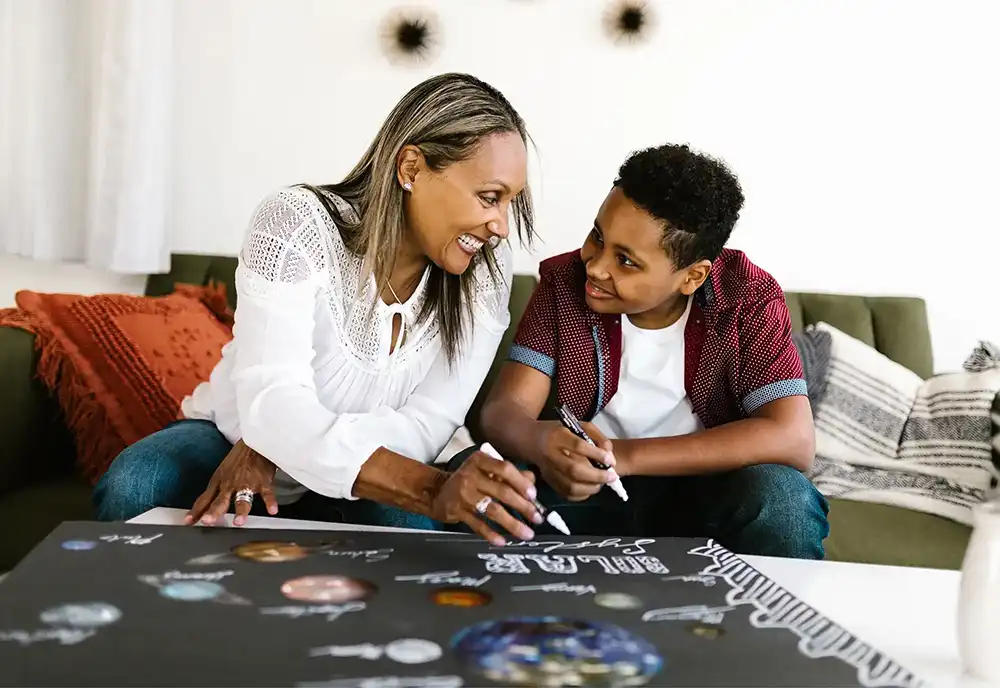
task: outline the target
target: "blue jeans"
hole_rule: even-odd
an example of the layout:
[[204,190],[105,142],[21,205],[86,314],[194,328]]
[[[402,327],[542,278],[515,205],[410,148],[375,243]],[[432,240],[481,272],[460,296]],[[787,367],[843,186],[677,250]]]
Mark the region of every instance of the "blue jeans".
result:
[[[784,465],[761,464],[726,473],[691,477],[626,477],[622,479],[630,500],[625,503],[608,487],[582,502],[568,502],[541,479],[537,481],[539,502],[562,515],[573,535],[639,537],[711,537],[735,553],[806,559],[824,559],[823,542],[829,533],[827,500],[803,473]],[[533,527],[538,535],[552,535],[557,533],[548,523]],[[453,458],[448,470],[455,470],[468,455],[468,451]]]
[[[129,446],[113,462],[94,490],[93,497],[98,519],[104,521],[128,520],[154,507],[190,508],[207,487],[215,470],[233,447],[212,422],[197,420],[182,420]],[[280,506],[278,517],[371,525],[440,530],[444,526],[429,518],[366,500],[331,499],[309,491],[293,504]],[[251,514],[267,515],[261,500],[256,499]]]

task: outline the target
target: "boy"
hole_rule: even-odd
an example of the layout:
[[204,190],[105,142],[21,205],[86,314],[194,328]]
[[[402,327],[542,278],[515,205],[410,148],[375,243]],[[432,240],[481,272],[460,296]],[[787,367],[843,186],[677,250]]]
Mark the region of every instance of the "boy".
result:
[[[504,454],[533,464],[546,484],[538,486],[540,502],[559,511],[575,535],[668,536],[711,537],[738,553],[821,559],[828,531],[826,501],[805,476],[814,457],[814,430],[801,363],[791,338],[790,318],[778,283],[739,251],[724,249],[745,200],[738,181],[723,163],[679,145],[666,145],[637,152],[624,163],[581,249],[543,261],[540,281],[520,324],[508,358],[481,415],[486,439]],[[540,419],[553,402],[569,406],[599,447],[581,442],[557,422]],[[629,495],[627,503],[605,487],[616,471]],[[611,472],[592,467],[591,458],[614,466]]]

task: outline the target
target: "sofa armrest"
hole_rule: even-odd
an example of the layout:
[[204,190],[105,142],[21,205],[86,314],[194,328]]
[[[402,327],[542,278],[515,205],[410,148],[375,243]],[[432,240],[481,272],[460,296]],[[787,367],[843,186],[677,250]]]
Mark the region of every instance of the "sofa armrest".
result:
[[62,419],[58,405],[35,375],[37,355],[32,334],[14,327],[0,327],[0,497],[26,485],[49,479],[63,479],[74,474],[74,444],[70,433]]

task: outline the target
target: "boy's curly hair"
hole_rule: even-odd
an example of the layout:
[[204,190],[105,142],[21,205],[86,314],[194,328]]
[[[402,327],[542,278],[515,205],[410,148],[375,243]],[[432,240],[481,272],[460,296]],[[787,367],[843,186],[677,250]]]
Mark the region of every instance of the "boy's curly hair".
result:
[[635,152],[622,164],[614,184],[622,190],[626,197],[664,224],[663,246],[678,269],[704,259],[713,261],[719,256],[737,221],[744,202],[744,197],[739,181],[722,161],[694,151],[686,145],[667,144]]

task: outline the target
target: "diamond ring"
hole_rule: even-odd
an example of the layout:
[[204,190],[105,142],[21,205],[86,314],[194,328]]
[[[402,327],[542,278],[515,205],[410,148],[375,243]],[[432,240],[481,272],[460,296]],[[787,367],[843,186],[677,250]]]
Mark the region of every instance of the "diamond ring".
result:
[[486,496],[479,500],[476,504],[474,508],[480,515],[484,515],[488,508],[492,502],[492,497]]
[[252,504],[255,495],[254,491],[248,488],[240,490],[236,492],[235,499],[235,503],[244,502]]

